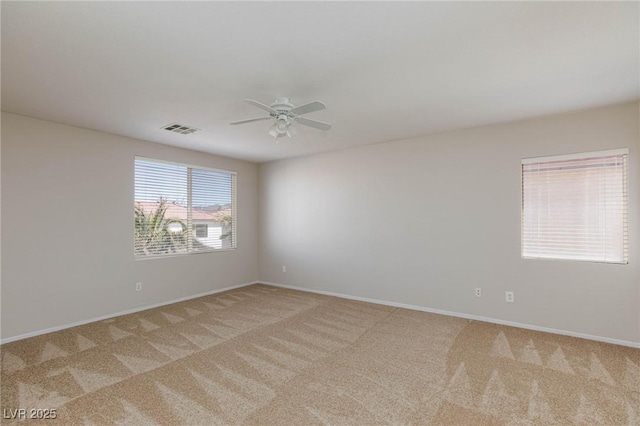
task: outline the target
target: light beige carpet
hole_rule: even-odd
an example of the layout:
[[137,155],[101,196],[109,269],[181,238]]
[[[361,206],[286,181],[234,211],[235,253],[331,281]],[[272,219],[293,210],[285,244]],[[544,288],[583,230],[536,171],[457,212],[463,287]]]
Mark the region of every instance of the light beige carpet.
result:
[[8,419],[15,409],[55,409],[57,419],[42,421],[46,424],[189,424],[340,425],[415,424],[518,425],[541,424],[640,424],[640,350],[532,331],[270,287],[257,285],[2,345],[2,424],[19,423]]

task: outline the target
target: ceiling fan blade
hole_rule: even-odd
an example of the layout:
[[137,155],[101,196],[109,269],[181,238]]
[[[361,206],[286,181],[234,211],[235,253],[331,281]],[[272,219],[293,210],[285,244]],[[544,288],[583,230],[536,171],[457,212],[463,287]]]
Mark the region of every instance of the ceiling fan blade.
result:
[[268,120],[272,119],[274,117],[268,116],[266,117],[264,117],[251,119],[236,121],[229,124],[234,125],[243,124],[247,123],[259,121]]
[[321,130],[327,130],[331,129],[332,126],[329,124],[314,120],[306,119],[308,118],[299,117],[295,117],[295,120],[300,124],[315,128]]
[[250,99],[244,99],[244,101],[264,110],[273,114],[277,115],[277,111],[270,107],[257,101]]
[[325,104],[319,101],[314,101],[309,103],[296,107],[290,110],[290,113],[297,115],[306,114],[312,112],[318,111],[326,108]]

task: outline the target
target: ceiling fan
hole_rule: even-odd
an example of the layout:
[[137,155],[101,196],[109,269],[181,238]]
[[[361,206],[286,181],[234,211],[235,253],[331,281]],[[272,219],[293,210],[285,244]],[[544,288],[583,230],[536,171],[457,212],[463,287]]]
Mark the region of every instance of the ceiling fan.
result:
[[325,109],[327,107],[321,102],[315,101],[295,107],[288,98],[278,98],[270,105],[266,105],[251,99],[245,99],[244,101],[268,112],[269,116],[238,121],[229,124],[235,125],[267,120],[276,120],[272,126],[268,133],[277,139],[284,136],[291,137],[296,134],[296,130],[293,124],[296,123],[325,131],[330,129],[332,125],[303,117],[301,115]]

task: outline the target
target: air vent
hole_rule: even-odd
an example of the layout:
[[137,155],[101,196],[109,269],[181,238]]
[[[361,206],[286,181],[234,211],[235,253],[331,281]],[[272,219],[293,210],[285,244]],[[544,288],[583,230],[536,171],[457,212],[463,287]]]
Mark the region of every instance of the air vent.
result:
[[188,135],[186,134],[191,134],[201,129],[199,129],[176,123],[173,123],[162,128],[168,131]]

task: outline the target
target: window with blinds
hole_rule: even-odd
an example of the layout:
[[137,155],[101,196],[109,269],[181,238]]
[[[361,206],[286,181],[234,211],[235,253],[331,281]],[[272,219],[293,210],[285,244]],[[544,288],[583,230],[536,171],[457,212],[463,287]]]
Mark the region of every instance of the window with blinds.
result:
[[565,259],[613,263],[628,263],[628,212],[627,149],[522,160],[522,257],[528,258]]
[[135,157],[134,252],[137,257],[170,255],[203,252],[236,248],[236,202],[236,172],[207,169],[143,158]]

